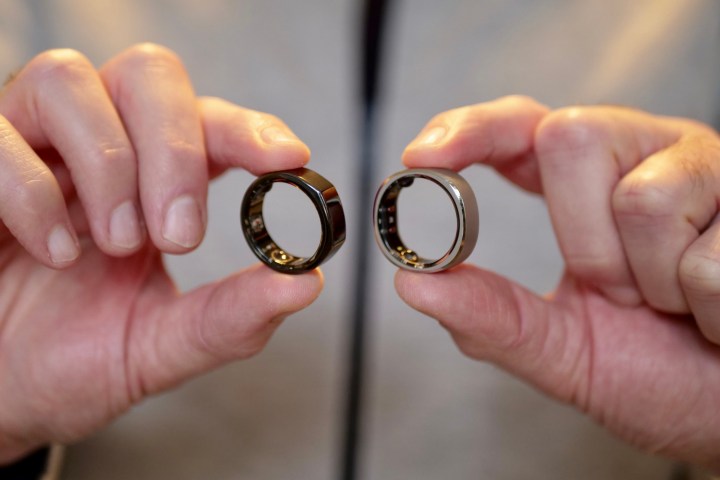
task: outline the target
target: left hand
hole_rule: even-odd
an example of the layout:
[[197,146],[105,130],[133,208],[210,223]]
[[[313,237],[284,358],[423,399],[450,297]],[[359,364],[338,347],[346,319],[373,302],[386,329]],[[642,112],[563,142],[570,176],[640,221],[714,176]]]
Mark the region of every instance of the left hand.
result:
[[625,440],[647,450],[720,470],[720,346],[720,223],[716,222],[720,200],[720,138],[711,128],[689,120],[656,116],[619,107],[578,107],[553,111],[525,97],[511,97],[454,110],[436,116],[406,149],[403,160],[407,167],[443,167],[458,170],[475,163],[491,166],[520,187],[544,195],[567,268],[555,292],[542,298],[500,275],[469,265],[432,275],[398,271],[395,285],[401,297],[411,306],[439,320],[463,352],[474,358],[491,361],[559,400],[571,403]]

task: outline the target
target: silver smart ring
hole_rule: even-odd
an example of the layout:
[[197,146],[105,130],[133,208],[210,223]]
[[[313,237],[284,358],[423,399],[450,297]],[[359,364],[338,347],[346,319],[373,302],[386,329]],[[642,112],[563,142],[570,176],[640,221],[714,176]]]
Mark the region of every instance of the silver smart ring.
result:
[[[414,271],[430,273],[445,270],[459,264],[469,257],[476,243],[479,229],[479,217],[476,199],[472,189],[465,179],[455,172],[447,169],[424,168],[420,169],[410,169],[395,173],[384,180],[376,195],[373,208],[373,218],[375,238],[382,252],[389,261],[400,268]],[[398,217],[397,200],[402,189],[411,186],[415,178],[427,179],[441,187],[450,198],[456,215],[457,229],[452,245],[443,256],[437,259],[425,259],[405,245],[398,230]]]

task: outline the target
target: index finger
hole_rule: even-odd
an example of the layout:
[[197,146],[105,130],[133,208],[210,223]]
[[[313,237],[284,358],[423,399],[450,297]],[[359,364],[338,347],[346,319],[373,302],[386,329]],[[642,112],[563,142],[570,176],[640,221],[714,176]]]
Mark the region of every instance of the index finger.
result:
[[244,108],[218,98],[204,97],[199,100],[199,106],[204,133],[211,177],[216,176],[229,168],[240,167],[256,175],[273,171],[303,167],[310,159],[310,150],[292,131],[284,122],[274,115]]
[[519,96],[507,96],[494,101],[450,110],[437,115],[427,124],[416,138],[408,145],[403,154],[403,163],[409,168],[433,167],[446,168],[458,171],[474,163],[481,163],[491,166],[514,183],[527,190],[538,193],[542,191],[533,145],[536,127],[550,110],[529,97]]

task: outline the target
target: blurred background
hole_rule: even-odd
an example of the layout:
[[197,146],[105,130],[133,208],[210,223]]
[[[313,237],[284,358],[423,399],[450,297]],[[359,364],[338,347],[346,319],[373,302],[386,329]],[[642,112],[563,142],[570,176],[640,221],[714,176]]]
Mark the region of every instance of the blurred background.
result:
[[[194,380],[167,394],[151,398],[99,434],[69,449],[63,479],[340,479],[346,420],[348,349],[358,264],[368,269],[365,365],[357,458],[360,479],[668,479],[677,472],[669,462],[635,452],[569,407],[552,402],[494,367],[465,358],[436,323],[405,306],[393,292],[394,269],[374,246],[363,254],[360,238],[371,233],[371,204],[359,204],[361,103],[363,0],[122,0],[0,0],[0,72],[13,72],[42,50],[64,46],[82,51],[98,66],[125,48],[145,40],[165,45],[182,57],[199,95],[213,95],[281,117],[313,149],[310,167],[335,183],[345,207],[349,240],[323,269],[327,285],[318,302],[287,320],[261,355]],[[386,11],[375,122],[375,167],[370,180],[375,189],[386,176],[403,168],[399,160],[404,147],[435,113],[509,94],[526,94],[554,107],[576,104],[623,104],[657,113],[714,121],[720,111],[720,3],[713,0],[447,0],[395,0]],[[476,166],[463,171],[478,198],[481,228],[478,244],[469,261],[517,280],[539,293],[552,290],[563,268],[542,199],[517,190],[488,169]],[[201,247],[190,255],[166,257],[168,267],[183,291],[257,262],[244,241],[239,224],[239,204],[252,176],[236,170],[217,180],[209,193],[209,230]],[[402,236],[421,253],[441,252],[455,227],[448,200],[431,186],[416,185],[401,196]],[[301,194],[289,188],[275,188],[268,196],[268,224],[278,243],[293,253],[312,251],[319,233],[314,211]]]

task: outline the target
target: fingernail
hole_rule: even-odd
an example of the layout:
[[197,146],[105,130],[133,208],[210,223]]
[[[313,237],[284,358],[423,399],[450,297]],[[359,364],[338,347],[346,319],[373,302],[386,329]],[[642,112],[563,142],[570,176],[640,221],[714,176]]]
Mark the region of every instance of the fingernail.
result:
[[133,201],[127,201],[116,207],[111,215],[109,231],[111,242],[115,245],[127,249],[134,249],[142,242],[143,236],[137,209]]
[[167,211],[162,229],[162,234],[163,238],[177,245],[187,248],[195,247],[199,244],[202,238],[203,228],[203,222],[200,207],[196,200],[189,196],[185,195],[175,199]]
[[68,263],[76,259],[80,255],[80,250],[78,245],[66,227],[62,225],[58,225],[53,229],[48,238],[47,246],[51,261],[56,264]]
[[277,126],[271,126],[264,129],[260,132],[261,137],[265,143],[273,145],[279,144],[294,143],[298,143],[299,139],[285,129],[281,128]]
[[425,132],[420,134],[413,142],[413,146],[427,146],[434,145],[440,142],[447,134],[447,128],[442,126],[437,126],[439,127],[434,127],[429,130]]

